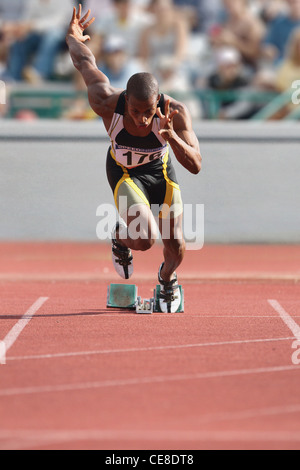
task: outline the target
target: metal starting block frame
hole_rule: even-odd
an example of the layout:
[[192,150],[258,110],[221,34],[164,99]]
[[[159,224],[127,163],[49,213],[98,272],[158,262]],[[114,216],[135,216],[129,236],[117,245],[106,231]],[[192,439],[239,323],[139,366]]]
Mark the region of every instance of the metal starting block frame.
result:
[[138,297],[138,299],[136,307],[136,313],[141,314],[152,314],[154,311],[154,298],[141,300],[141,297]]
[[[136,285],[124,284],[109,284],[107,291],[107,308],[118,308],[128,310],[135,310],[139,314],[151,314],[154,312],[161,312],[159,304],[160,285],[157,285],[154,291],[154,297],[149,299],[142,299],[138,294],[138,289]],[[181,303],[176,313],[180,313],[184,312],[184,292],[181,285],[179,287],[181,294]]]

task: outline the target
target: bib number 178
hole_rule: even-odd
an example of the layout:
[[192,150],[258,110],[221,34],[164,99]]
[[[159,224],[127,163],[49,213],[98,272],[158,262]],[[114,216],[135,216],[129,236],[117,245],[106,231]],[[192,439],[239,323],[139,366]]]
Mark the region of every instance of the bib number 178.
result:
[[[134,155],[141,156],[136,164],[138,165],[146,163],[146,158],[150,162],[162,156],[162,151],[157,151],[151,154],[148,153],[134,152]],[[127,157],[127,166],[132,166],[133,162],[133,152],[131,151],[126,152],[128,153],[123,154],[123,156]]]

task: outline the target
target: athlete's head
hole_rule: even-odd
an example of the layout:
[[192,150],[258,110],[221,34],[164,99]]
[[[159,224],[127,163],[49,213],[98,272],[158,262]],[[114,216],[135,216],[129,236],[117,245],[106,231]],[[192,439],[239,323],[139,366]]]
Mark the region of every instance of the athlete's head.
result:
[[149,73],[137,73],[130,78],[127,84],[126,95],[128,113],[138,128],[148,127],[150,125],[155,114],[160,97],[159,92],[159,86],[155,77]]

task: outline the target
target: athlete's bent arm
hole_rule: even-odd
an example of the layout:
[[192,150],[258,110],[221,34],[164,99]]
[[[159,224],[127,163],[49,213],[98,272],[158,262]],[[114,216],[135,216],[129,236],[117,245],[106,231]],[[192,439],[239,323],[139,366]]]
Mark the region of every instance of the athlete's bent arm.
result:
[[165,115],[162,114],[160,110],[158,110],[158,114],[161,120],[161,128],[160,133],[165,140],[168,141],[178,161],[189,171],[194,174],[198,174],[201,169],[201,164],[202,158],[201,156],[199,142],[193,129],[190,114],[185,105],[174,100],[168,98],[166,105]]
[[89,10],[81,19],[81,5],[79,5],[78,13],[74,6],[72,19],[66,36],[66,40],[73,63],[75,67],[81,74],[86,84],[88,91],[88,95],[90,104],[93,109],[99,116],[104,117],[112,112],[106,100],[111,97],[115,90],[110,84],[108,77],[98,69],[95,58],[90,49],[86,46],[85,42],[89,40],[90,36],[84,34],[84,30],[94,22],[95,18],[93,18],[87,21],[91,11]]

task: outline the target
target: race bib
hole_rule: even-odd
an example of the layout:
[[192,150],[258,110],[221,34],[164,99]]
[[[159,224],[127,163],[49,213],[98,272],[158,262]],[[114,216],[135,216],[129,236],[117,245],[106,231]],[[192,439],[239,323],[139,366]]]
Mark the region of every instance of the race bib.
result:
[[168,145],[163,146],[156,149],[138,149],[125,146],[118,145],[116,144],[114,148],[114,154],[117,162],[128,168],[132,168],[149,163],[155,160],[159,159],[163,159],[166,154],[168,150]]

